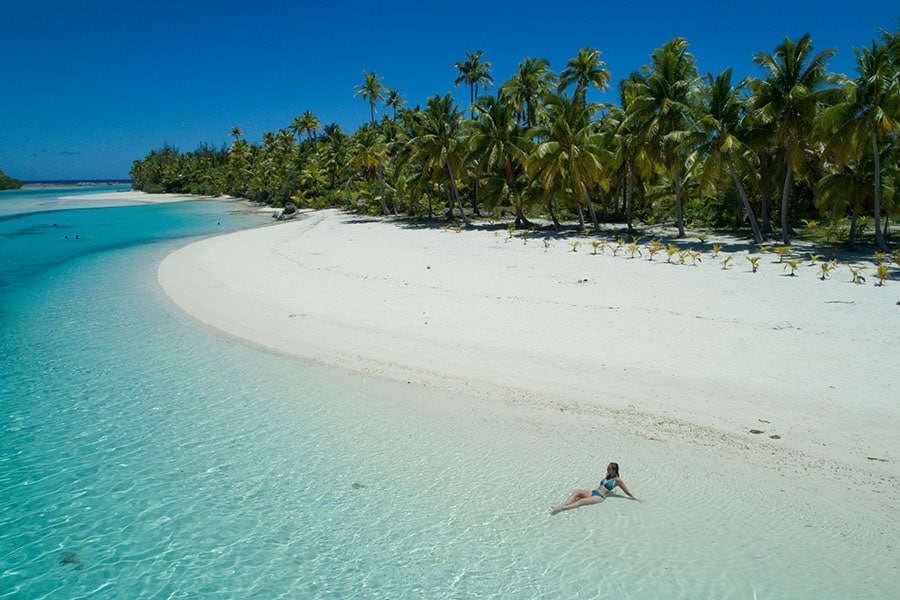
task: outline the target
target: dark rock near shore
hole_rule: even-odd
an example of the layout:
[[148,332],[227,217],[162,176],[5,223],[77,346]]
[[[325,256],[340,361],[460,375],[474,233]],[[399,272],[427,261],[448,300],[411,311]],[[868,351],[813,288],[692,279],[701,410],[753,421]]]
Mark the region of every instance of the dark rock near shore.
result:
[[286,220],[294,218],[298,214],[298,208],[293,204],[289,203],[284,206],[284,208],[280,211],[273,213],[273,217],[279,220]]

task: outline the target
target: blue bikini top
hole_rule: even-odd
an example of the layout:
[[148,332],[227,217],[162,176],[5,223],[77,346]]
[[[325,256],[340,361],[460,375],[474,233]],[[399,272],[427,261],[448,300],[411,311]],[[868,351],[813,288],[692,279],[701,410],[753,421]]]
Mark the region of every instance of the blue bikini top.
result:
[[616,480],[616,476],[612,477],[612,478],[603,480],[600,485],[602,487],[606,487],[609,492],[613,489],[615,480]]

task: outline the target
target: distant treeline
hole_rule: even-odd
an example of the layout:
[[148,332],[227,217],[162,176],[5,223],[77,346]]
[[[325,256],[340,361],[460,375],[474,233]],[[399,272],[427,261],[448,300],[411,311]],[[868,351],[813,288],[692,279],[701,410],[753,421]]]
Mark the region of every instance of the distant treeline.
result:
[[[429,98],[425,106],[407,107],[399,90],[386,88],[377,73],[367,73],[355,92],[369,105],[370,122],[349,135],[335,124],[325,126],[308,110],[281,131],[265,133],[260,145],[247,141],[238,127],[232,128],[233,143],[217,149],[206,145],[186,154],[167,146],[132,164],[133,187],[146,191],[235,195],[280,206],[288,202],[310,207],[345,206],[364,212],[468,220],[471,215],[506,216],[519,228],[529,228],[536,217],[597,228],[600,222],[620,222],[631,231],[636,223],[671,222],[683,237],[685,222],[744,230],[758,242],[776,232],[786,241],[800,222],[820,219],[845,224],[852,241],[859,229],[874,235],[878,247],[886,248],[889,222],[897,218],[898,140],[900,125],[900,35],[883,31],[867,46],[855,50],[858,70],[853,78],[827,71],[834,49],[816,53],[809,35],[783,41],[772,52],[754,56],[762,76],[733,82],[731,68],[715,75],[699,73],[687,42],[678,37],[651,53],[650,63],[618,83],[618,104],[588,102],[588,89],[608,90],[611,77],[596,48],[584,48],[557,74],[544,59],[526,58],[493,95],[477,96],[494,86],[490,63],[467,51],[454,84],[469,87],[472,106],[461,108],[448,93]],[[378,121],[375,117],[379,108],[387,109]]]
[[22,187],[23,183],[19,180],[8,176],[0,169],[0,190],[18,189]]

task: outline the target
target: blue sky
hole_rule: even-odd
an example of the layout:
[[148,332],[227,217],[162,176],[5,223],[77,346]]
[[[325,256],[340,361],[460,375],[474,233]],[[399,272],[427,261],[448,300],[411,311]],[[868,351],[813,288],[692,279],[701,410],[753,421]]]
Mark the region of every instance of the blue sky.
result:
[[[507,3],[353,2],[162,0],[143,2],[10,0],[4,9],[0,50],[0,170],[20,179],[127,178],[132,161],[167,143],[187,152],[202,143],[218,146],[228,141],[232,126],[240,126],[248,139],[258,143],[263,133],[287,127],[293,117],[311,109],[324,124],[335,122],[350,132],[368,119],[368,107],[352,93],[366,71],[377,71],[386,86],[399,89],[410,105],[423,104],[430,95],[452,91],[461,104],[468,105],[468,90],[454,88],[455,62],[464,59],[464,50],[482,50],[498,85],[507,79],[525,56],[546,58],[557,73],[584,45],[599,48],[615,82],[647,62],[652,51],[677,35],[687,38],[702,73],[734,67],[736,77],[762,75],[751,59],[756,52],[772,52],[781,41],[810,32],[817,51],[835,47],[840,52],[830,65],[833,71],[854,74],[853,48],[870,44],[878,28],[896,30],[900,9],[894,2],[863,0],[853,3],[819,0],[736,2],[726,1],[617,3],[520,1]],[[595,94],[594,100],[616,100]]]

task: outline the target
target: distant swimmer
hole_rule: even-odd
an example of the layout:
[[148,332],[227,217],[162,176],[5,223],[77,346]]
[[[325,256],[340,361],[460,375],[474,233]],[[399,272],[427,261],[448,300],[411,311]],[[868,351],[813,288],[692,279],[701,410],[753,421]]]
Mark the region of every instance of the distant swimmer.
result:
[[594,490],[575,489],[565,502],[559,505],[550,507],[553,512],[576,508],[584,505],[598,503],[604,500],[609,493],[616,487],[620,488],[630,499],[637,501],[641,501],[633,495],[619,476],[619,467],[617,463],[613,462],[607,466],[606,476]]

